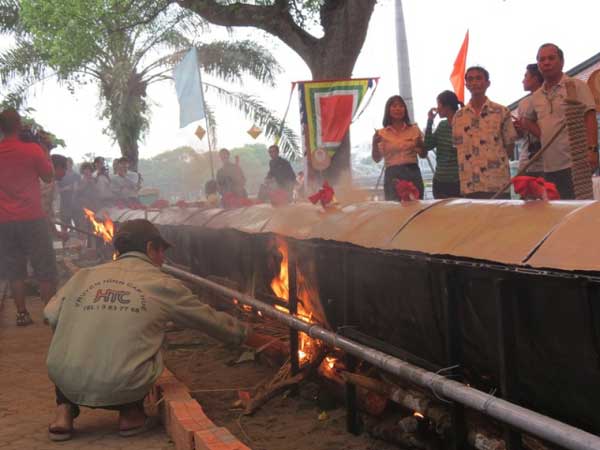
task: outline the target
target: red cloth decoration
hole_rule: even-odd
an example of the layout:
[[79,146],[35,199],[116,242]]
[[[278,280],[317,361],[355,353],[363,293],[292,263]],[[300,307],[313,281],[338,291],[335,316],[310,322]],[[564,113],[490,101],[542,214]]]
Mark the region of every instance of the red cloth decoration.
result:
[[150,205],[150,208],[158,209],[162,209],[168,207],[169,207],[169,203],[167,200],[163,199],[159,199],[155,201]]
[[561,198],[554,183],[546,182],[544,178],[540,177],[523,176],[513,177],[512,181],[515,192],[520,195],[523,200],[557,200]]
[[325,181],[321,189],[316,193],[310,196],[309,199],[313,204],[320,202],[323,207],[325,207],[330,203],[331,203],[334,197],[334,192],[333,188],[329,185],[327,181]]
[[249,199],[245,197],[238,196],[232,192],[225,192],[222,197],[222,201],[223,207],[227,209],[231,209],[240,208],[253,205],[253,202]]
[[420,194],[418,190],[412,182],[404,180],[398,180],[395,186],[396,192],[401,202],[407,201],[418,200],[420,199]]
[[175,206],[182,208],[186,208],[190,205],[183,199],[176,202]]

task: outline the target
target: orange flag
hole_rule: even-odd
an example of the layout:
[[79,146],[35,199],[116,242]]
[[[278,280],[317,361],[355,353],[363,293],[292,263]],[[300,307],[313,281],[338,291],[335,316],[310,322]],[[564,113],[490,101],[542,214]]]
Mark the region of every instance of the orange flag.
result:
[[460,101],[464,103],[465,77],[466,63],[469,40],[469,31],[467,30],[464,40],[454,63],[453,71],[450,76],[450,80],[453,86],[455,93]]

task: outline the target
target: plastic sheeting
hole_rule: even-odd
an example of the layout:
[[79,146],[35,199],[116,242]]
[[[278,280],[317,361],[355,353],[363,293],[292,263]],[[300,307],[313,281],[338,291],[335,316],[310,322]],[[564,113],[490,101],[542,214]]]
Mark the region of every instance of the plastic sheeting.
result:
[[555,228],[542,245],[528,261],[528,265],[538,268],[557,268],[574,271],[600,271],[600,240],[598,236],[600,229],[600,202],[590,202],[567,217]]
[[[596,241],[589,238],[600,217],[599,205],[592,202],[495,201],[456,199],[455,200],[410,202],[403,204],[388,202],[365,202],[327,210],[308,204],[292,205],[276,209],[265,205],[225,211],[215,215],[204,224],[211,229],[233,229],[250,233],[274,233],[296,239],[318,239],[349,243],[367,248],[405,251],[472,259],[512,265],[527,265],[564,270],[600,270],[600,260],[595,261]],[[566,247],[572,249],[565,254]]]
[[[582,207],[576,202],[549,202],[535,201],[526,203],[509,201],[476,201],[459,199],[439,204],[416,217],[394,237],[388,248],[425,253],[435,255],[445,255],[496,262],[513,265],[523,265],[529,256],[558,225],[571,213]],[[563,268],[558,264],[554,268]]]

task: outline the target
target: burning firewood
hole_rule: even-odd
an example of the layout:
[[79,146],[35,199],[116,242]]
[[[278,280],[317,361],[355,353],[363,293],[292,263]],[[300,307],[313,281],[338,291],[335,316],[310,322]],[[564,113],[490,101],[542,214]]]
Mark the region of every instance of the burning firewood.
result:
[[298,384],[313,374],[320,365],[327,354],[325,350],[321,350],[318,354],[313,355],[309,362],[302,366],[300,372],[295,375],[291,376],[291,364],[289,361],[283,365],[274,377],[262,386],[258,388],[255,394],[246,405],[244,415],[251,415],[270,400],[279,394]]

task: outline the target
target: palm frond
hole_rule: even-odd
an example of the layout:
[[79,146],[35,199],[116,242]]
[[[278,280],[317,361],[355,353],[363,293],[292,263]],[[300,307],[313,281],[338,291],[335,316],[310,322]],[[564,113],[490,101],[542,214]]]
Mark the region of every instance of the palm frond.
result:
[[15,46],[0,53],[0,82],[5,85],[12,80],[17,79],[31,83],[40,79],[43,77],[47,67],[44,57],[38,51],[29,41],[18,39]]
[[267,49],[251,41],[246,40],[237,42],[225,41],[218,41],[207,43],[197,43],[198,57],[203,70],[210,74],[227,81],[241,82],[244,74],[249,75],[262,82],[271,85],[275,85],[275,76],[282,71],[277,61]]
[[[298,143],[299,139],[295,132],[288,127],[281,128],[281,119],[278,117],[255,97],[241,92],[233,92],[209,83],[203,83],[208,89],[214,91],[222,100],[241,111],[244,115],[250,118],[264,129],[265,136],[270,137],[279,137],[279,146],[284,155],[291,160],[302,157],[301,151]],[[279,135],[281,129],[281,137]]]
[[23,31],[19,18],[19,14],[20,8],[17,0],[0,0],[0,33],[7,34],[7,33],[19,35],[24,32]]

